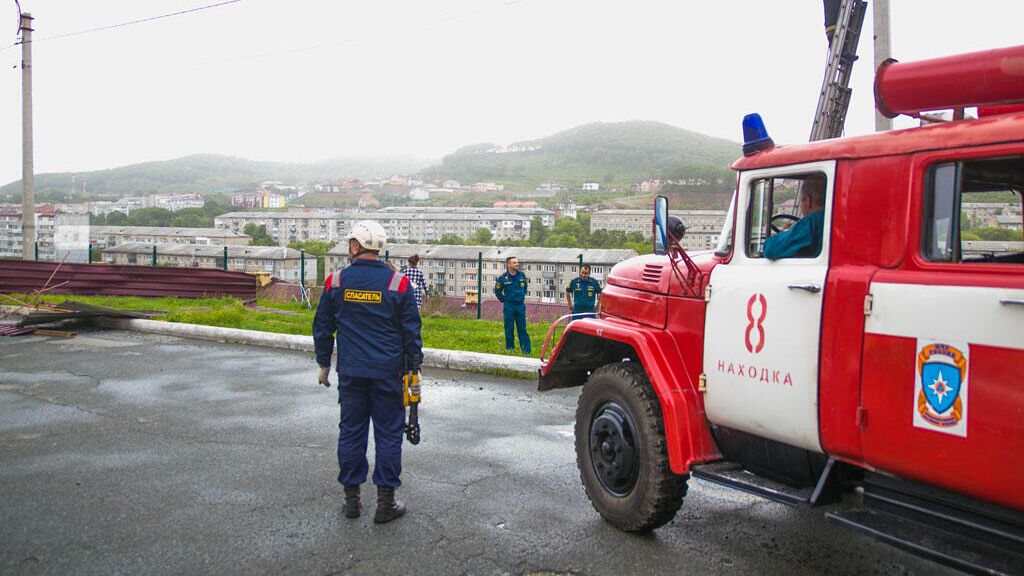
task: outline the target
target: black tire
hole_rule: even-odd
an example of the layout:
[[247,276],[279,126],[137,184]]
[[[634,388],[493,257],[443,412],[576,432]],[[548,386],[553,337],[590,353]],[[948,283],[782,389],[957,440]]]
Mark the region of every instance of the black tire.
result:
[[634,362],[621,362],[603,366],[593,372],[583,388],[578,403],[575,427],[577,462],[586,494],[595,508],[604,519],[621,530],[633,532],[649,531],[670,521],[679,509],[687,489],[687,476],[672,473],[669,464],[661,407],[642,365]]

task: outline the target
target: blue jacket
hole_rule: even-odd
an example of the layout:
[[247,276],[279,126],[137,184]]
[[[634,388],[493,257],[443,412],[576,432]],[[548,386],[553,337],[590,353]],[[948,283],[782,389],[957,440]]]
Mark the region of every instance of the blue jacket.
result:
[[595,307],[597,296],[602,290],[599,282],[591,276],[585,282],[582,278],[578,277],[571,280],[566,290],[572,296],[573,310],[589,311],[593,311]]
[[510,275],[507,271],[497,278],[494,289],[494,293],[497,299],[507,304],[523,304],[528,290],[529,280],[522,271],[517,271],[516,275]]
[[406,368],[406,359],[417,368],[422,362],[421,321],[409,280],[379,260],[355,259],[349,267],[328,276],[313,322],[313,334],[317,363],[321,366],[329,366],[334,344],[335,332],[338,346],[337,370],[340,374],[354,377],[387,378],[401,374]]
[[815,257],[821,252],[824,223],[824,210],[818,210],[803,217],[789,229],[769,237],[765,242],[763,249],[763,256],[771,260],[792,257]]

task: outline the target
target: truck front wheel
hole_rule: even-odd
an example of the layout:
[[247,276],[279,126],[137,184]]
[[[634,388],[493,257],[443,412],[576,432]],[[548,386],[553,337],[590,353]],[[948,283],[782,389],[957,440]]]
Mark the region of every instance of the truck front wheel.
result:
[[577,462],[586,493],[595,508],[606,521],[625,531],[648,531],[663,525],[672,519],[680,507],[686,492],[686,476],[672,474],[669,465],[661,407],[641,363],[622,362],[606,365],[594,371],[583,388],[577,407],[575,430]]

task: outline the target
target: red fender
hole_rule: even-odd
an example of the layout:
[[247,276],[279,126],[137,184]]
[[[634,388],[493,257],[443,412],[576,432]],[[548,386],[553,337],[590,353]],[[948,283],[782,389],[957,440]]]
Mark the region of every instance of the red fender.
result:
[[635,350],[661,404],[670,466],[673,473],[686,475],[693,464],[721,458],[706,419],[701,395],[686,376],[686,369],[678,346],[672,335],[665,331],[618,319],[606,318],[600,320],[590,319],[577,320],[568,325],[550,359],[541,366],[541,376],[548,374],[556,364],[563,345],[570,333],[578,333],[627,344]]

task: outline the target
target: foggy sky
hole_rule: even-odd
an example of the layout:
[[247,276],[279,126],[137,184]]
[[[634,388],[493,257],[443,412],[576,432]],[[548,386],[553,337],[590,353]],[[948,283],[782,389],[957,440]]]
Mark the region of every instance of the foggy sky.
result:
[[[22,0],[22,9],[36,17],[33,48],[35,172],[86,171],[198,153],[219,153],[260,160],[309,161],[351,155],[410,155],[435,159],[464,145],[482,142],[505,143],[536,138],[592,121],[654,120],[739,142],[742,115],[760,111],[777,144],[807,141],[826,58],[821,1],[755,2],[552,0],[383,0],[351,2],[251,0],[136,25],[54,39],[58,35],[211,4],[217,0],[172,0],[122,1]],[[891,0],[892,54],[903,61],[1021,44],[1024,3],[987,0],[961,3]],[[3,136],[0,184],[21,178],[21,46],[0,50],[0,132]],[[853,79],[854,94],[847,124],[847,135],[873,131],[871,9],[869,5]],[[9,0],[0,25],[2,48],[16,41],[17,11]]]

